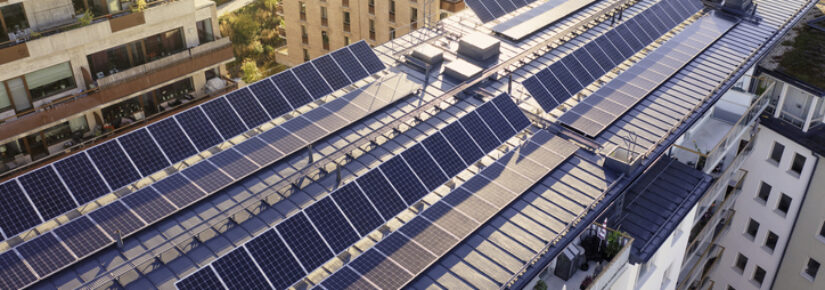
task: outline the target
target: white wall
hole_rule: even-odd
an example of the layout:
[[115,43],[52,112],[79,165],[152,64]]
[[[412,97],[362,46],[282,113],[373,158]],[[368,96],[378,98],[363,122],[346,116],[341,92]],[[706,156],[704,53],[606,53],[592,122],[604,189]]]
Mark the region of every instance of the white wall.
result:
[[694,218],[697,208],[694,206],[677,227],[664,242],[649,261],[644,273],[640,273],[634,285],[629,289],[673,289],[677,286],[679,273],[684,260],[688,242],[690,230],[694,222]]

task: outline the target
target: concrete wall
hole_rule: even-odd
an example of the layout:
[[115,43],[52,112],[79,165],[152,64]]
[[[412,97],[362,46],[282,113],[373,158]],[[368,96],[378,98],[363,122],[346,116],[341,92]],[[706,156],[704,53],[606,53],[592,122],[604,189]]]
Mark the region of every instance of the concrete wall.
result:
[[629,289],[675,289],[687,249],[690,230],[694,222],[694,217],[697,210],[695,205],[678,226],[670,235],[659,248],[652,258],[648,262],[644,272],[639,272],[634,285]]

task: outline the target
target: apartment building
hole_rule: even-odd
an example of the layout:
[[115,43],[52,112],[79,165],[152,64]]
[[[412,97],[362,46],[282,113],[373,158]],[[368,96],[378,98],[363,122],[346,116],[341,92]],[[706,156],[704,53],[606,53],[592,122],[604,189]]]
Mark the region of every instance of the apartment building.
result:
[[140,1],[145,7],[137,8],[137,1],[28,0],[0,2],[0,91],[0,151],[2,155],[0,173],[5,175],[25,170],[34,162],[47,159],[70,151],[74,148],[123,130],[127,127],[177,109],[233,85],[220,77],[225,73],[223,65],[234,59],[228,39],[222,38],[218,30],[215,3],[206,0]]
[[285,34],[287,41],[286,47],[282,48],[278,56],[278,62],[290,66],[294,66],[360,40],[365,40],[372,46],[383,43],[417,29],[428,23],[435,23],[441,15],[442,10],[454,12],[463,9],[463,1],[435,0],[301,0],[299,1],[282,1],[278,11],[286,23]]

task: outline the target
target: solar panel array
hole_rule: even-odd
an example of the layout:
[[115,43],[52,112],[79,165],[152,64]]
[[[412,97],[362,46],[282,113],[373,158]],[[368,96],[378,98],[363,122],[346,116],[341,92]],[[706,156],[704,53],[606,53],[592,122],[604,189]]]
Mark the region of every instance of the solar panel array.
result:
[[590,137],[595,137],[683,67],[734,26],[738,22],[710,14],[701,18],[651,53],[628,70],[624,72],[559,118],[560,122]]
[[[190,285],[214,284],[210,272],[214,268],[224,285],[245,285],[246,281],[269,281],[269,287],[280,289],[286,288],[334,257],[405,209],[413,205],[430,192],[483,156],[470,152],[478,152],[483,149],[478,142],[479,138],[493,137],[498,145],[529,126],[529,121],[519,110],[508,95],[504,94],[487,103],[436,133],[355,180],[345,185],[240,247],[229,254],[214,261],[211,268],[206,267],[177,283],[177,287],[184,289]],[[241,276],[236,269],[245,267],[249,260],[260,266],[261,271],[244,271]],[[446,131],[447,127],[462,131],[466,139],[458,138]],[[473,129],[467,127],[469,119],[476,119],[482,122],[480,127]],[[497,135],[492,128],[497,126],[508,127]],[[477,156],[472,160],[465,162],[458,156]],[[483,150],[488,153],[494,147]]]
[[104,143],[55,163],[6,182],[0,185],[0,212],[10,214],[7,218],[0,217],[0,229],[5,240],[11,237],[112,191],[116,190],[235,136],[302,106],[331,92],[384,69],[384,65],[364,40],[340,49],[327,56],[303,64],[297,67],[210,101],[171,117]]
[[522,82],[524,86],[547,113],[617,66],[697,12],[704,6],[700,1],[665,0],[658,3],[573,52]]
[[465,2],[479,18],[481,21],[486,23],[529,4],[537,0],[466,0]]

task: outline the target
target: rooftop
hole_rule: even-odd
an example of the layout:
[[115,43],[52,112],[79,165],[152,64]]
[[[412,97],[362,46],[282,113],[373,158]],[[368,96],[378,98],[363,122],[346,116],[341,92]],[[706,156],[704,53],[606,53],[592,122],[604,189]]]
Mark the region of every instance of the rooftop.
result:
[[773,72],[776,76],[788,81],[802,82],[800,87],[805,88],[814,93],[821,96],[825,95],[825,31],[809,26],[809,21],[825,16],[825,1],[820,0],[816,7],[809,12],[792,30],[774,50],[769,57],[766,57],[761,66]]
[[769,114],[766,113],[761,116],[759,123],[785,137],[794,141],[820,155],[825,157],[825,125],[812,126],[807,132],[803,132],[799,127],[778,118],[774,118]]

